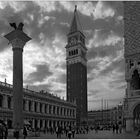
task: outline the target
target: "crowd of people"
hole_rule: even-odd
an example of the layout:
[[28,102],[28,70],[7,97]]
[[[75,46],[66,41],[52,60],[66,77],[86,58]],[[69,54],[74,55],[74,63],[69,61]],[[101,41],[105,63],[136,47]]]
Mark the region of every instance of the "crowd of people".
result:
[[[92,126],[83,126],[79,127],[73,126],[63,126],[59,125],[56,127],[49,127],[45,129],[42,130],[38,128],[34,129],[30,128],[31,127],[24,126],[23,130],[22,132],[24,140],[26,138],[27,138],[29,131],[34,132],[44,132],[45,135],[49,134],[53,135],[56,134],[56,136],[58,139],[63,138],[74,139],[75,137],[75,135],[82,134],[88,134],[90,130],[92,132],[98,133],[98,131],[100,131],[107,130],[112,131],[113,134],[119,134],[119,133],[121,134],[123,129],[122,124],[118,123],[114,123],[110,125],[103,125],[95,124]],[[8,137],[8,129],[6,125],[0,123],[0,139],[7,139]],[[14,138],[18,139],[19,137],[19,133],[18,129],[17,132],[15,129],[14,134]],[[140,134],[140,130],[139,128],[137,136],[139,136]]]
[[62,139],[62,136],[70,139],[73,138],[75,138],[75,134],[87,134],[89,130],[89,127],[87,126],[81,127],[71,126],[67,126],[61,127],[63,126],[59,125],[56,127],[51,127],[47,128],[43,131],[46,135],[46,133],[49,134],[53,134],[51,135],[56,134],[56,137],[60,139],[61,137]]

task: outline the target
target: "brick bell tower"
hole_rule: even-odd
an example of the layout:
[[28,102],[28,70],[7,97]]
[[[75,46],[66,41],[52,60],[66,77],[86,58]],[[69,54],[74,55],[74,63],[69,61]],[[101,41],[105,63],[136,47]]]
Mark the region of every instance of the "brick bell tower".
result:
[[70,101],[76,100],[77,107],[76,116],[76,120],[77,126],[84,125],[86,125],[87,121],[87,59],[86,57],[87,49],[85,45],[85,37],[82,31],[81,24],[80,24],[77,12],[77,6],[75,6],[74,15],[70,28],[70,30],[67,36],[66,55],[67,74],[67,100]]

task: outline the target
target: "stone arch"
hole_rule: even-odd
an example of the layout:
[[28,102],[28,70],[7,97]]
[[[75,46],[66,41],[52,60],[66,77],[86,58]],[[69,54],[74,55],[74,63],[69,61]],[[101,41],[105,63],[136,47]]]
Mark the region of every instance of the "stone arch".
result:
[[139,75],[140,75],[140,68],[136,67],[135,67],[131,69],[130,74],[130,78],[132,78],[132,76],[135,70],[137,70]]
[[131,89],[134,90],[139,90],[140,88],[140,74],[138,70],[136,69],[132,71],[134,72],[133,73],[131,77],[131,84],[130,82],[131,86]]
[[140,124],[140,101],[137,101],[132,105],[130,114],[133,118],[133,125],[135,131],[139,126]]
[[136,107],[136,106],[140,104],[140,100],[136,101],[135,102],[132,106],[131,106],[129,110],[131,111],[129,112],[131,116],[133,116],[133,112]]

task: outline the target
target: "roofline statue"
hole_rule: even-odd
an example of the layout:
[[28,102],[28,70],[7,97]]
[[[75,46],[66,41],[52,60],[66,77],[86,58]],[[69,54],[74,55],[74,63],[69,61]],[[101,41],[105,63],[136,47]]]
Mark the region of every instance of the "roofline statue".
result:
[[13,23],[9,23],[11,27],[15,29],[15,30],[19,30],[22,31],[23,29],[24,24],[21,22],[19,23],[18,28],[15,22]]

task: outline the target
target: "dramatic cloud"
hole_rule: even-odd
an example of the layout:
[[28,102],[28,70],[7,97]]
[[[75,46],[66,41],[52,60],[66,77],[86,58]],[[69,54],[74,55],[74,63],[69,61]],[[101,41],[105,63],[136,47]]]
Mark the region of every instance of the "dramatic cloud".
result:
[[41,65],[37,65],[33,66],[36,67],[36,71],[32,73],[29,74],[27,78],[27,82],[29,82],[29,83],[33,81],[35,82],[39,82],[37,81],[41,82],[46,78],[52,75],[52,72],[49,71],[49,69],[48,65],[44,64],[39,64]]
[[87,66],[88,90],[88,108],[92,110],[101,108],[101,99],[107,99],[110,107],[116,106],[124,98],[126,84],[124,78],[124,69],[123,46],[124,43],[123,38],[123,9],[122,2],[91,1],[30,1],[23,2],[25,1],[1,1],[0,4],[0,75],[0,81],[2,81],[6,78],[8,83],[12,84],[12,74],[13,64],[12,62],[13,58],[11,45],[3,36],[13,30],[8,23],[12,22],[16,22],[17,26],[20,22],[24,22],[24,31],[33,39],[25,45],[23,53],[23,77],[24,87],[28,87],[29,89],[38,91],[43,90],[65,98],[66,100],[66,52],[65,48],[67,41],[67,34],[68,34],[75,7],[77,5],[78,16],[82,26],[83,31],[86,37],[86,47],[88,48],[87,57],[88,61]]

